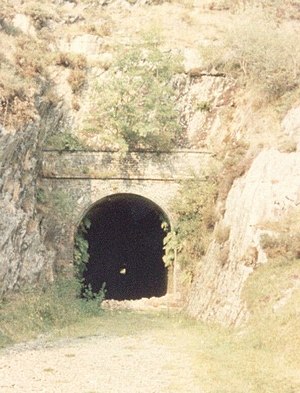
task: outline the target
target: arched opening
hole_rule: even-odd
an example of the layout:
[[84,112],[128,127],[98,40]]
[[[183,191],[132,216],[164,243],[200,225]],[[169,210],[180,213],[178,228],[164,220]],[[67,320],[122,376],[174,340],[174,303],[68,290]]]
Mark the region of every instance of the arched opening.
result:
[[143,297],[162,296],[167,293],[167,270],[163,261],[163,240],[165,232],[161,225],[163,221],[169,223],[166,215],[161,208],[151,201],[143,197],[133,194],[115,194],[101,200],[90,209],[85,217],[89,219],[90,225],[85,235],[88,245],[89,260],[83,273],[84,285],[91,285],[93,292],[98,292],[103,284],[106,283],[106,298],[119,300],[132,299],[138,299]]

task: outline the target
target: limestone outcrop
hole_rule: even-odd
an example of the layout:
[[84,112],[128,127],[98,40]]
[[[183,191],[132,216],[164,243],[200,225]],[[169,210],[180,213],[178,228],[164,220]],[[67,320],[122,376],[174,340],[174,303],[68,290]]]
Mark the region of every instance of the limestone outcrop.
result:
[[[281,153],[274,149],[270,149],[261,152],[254,161],[248,172],[242,177],[235,181],[229,193],[226,203],[226,210],[223,219],[216,228],[215,239],[211,244],[196,276],[188,306],[188,310],[191,315],[203,320],[218,322],[227,325],[237,325],[246,319],[248,314],[247,308],[242,299],[242,291],[248,277],[258,265],[267,262],[267,258],[260,244],[261,235],[266,232],[263,224],[274,221],[280,221],[290,209],[296,209],[300,202],[300,152]],[[229,238],[218,236],[217,231],[226,230]]]
[[11,289],[15,289],[23,282],[32,282],[40,275],[47,262],[45,249],[41,241],[39,230],[39,224],[35,204],[37,174],[38,172],[38,150],[39,131],[36,126],[32,126],[20,133],[12,135],[8,133],[0,136],[1,153],[0,184],[0,265],[0,295],[5,291]]

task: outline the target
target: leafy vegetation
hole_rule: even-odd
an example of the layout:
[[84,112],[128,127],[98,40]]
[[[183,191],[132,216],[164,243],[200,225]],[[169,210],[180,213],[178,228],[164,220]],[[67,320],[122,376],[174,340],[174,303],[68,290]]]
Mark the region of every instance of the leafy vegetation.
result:
[[81,281],[83,276],[83,274],[86,269],[86,265],[89,261],[89,257],[88,248],[89,246],[85,236],[87,232],[91,225],[90,219],[84,218],[79,227],[75,237],[74,260],[75,269],[77,278]]
[[182,182],[182,185],[173,202],[172,209],[176,216],[176,224],[172,231],[168,232],[164,240],[165,255],[164,259],[166,266],[171,265],[176,257],[178,262],[185,274],[188,280],[191,281],[197,265],[206,251],[213,231],[216,218],[215,204],[217,196],[217,183],[212,179],[209,181],[204,181],[196,177],[192,179]]
[[107,79],[97,86],[95,93],[92,115],[87,122],[85,128],[85,133],[100,133],[104,143],[125,150],[137,148],[161,150],[168,150],[175,145],[179,138],[181,131],[178,112],[175,107],[177,97],[172,86],[172,76],[181,70],[180,60],[177,56],[161,51],[159,47],[160,42],[157,37],[147,37],[141,44],[137,44],[127,49],[120,51],[114,64],[109,69]]
[[60,133],[49,136],[45,143],[46,148],[50,149],[61,150],[75,151],[79,150],[83,150],[85,147],[81,141],[74,135],[69,132],[65,131],[67,132],[60,132]]

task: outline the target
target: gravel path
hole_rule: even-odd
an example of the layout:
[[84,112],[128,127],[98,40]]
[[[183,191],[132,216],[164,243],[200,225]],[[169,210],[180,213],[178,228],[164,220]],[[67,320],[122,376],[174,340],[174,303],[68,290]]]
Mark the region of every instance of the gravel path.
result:
[[98,336],[69,340],[62,340],[55,343],[37,344],[27,344],[0,351],[0,393],[31,393],[35,392],[46,393],[151,393],[202,393],[197,377],[194,373],[192,360],[191,356],[180,348],[163,342],[156,332],[147,332],[139,335],[120,337],[104,337]]

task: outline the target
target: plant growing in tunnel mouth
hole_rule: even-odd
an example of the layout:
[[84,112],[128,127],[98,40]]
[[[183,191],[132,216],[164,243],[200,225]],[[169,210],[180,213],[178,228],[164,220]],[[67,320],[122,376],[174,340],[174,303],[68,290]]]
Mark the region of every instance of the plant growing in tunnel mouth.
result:
[[91,221],[86,217],[85,217],[80,224],[77,232],[75,236],[74,260],[75,270],[75,274],[78,280],[82,282],[83,278],[83,274],[86,269],[86,266],[89,260],[89,256],[88,249],[89,245],[87,240],[85,236],[87,232],[91,225]]
[[91,226],[91,222],[89,218],[85,217],[80,224],[77,232],[75,237],[74,258],[75,272],[75,276],[81,286],[80,294],[82,298],[87,301],[91,301],[95,302],[100,306],[102,302],[105,298],[106,290],[106,283],[104,282],[98,292],[94,292],[90,284],[86,284],[83,275],[87,268],[87,264],[89,261],[90,256],[88,251],[89,247],[89,243],[86,237],[87,232]]
[[206,252],[216,220],[215,204],[218,193],[216,180],[212,177],[205,182],[199,177],[196,176],[192,179],[183,181],[179,190],[173,201],[172,208],[176,216],[176,224],[172,230],[165,235],[164,242],[164,248],[165,252],[164,261],[167,267],[171,265],[177,260],[184,274],[188,281],[192,281],[196,266]]

